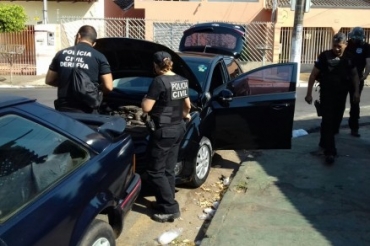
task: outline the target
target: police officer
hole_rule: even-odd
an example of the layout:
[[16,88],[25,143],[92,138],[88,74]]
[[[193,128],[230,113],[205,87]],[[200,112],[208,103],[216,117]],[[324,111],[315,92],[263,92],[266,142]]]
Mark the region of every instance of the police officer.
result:
[[[369,74],[370,70],[370,46],[365,40],[365,36],[363,28],[359,27],[354,27],[347,37],[349,38],[348,43],[346,50],[353,58],[354,63],[358,72],[358,75],[360,79],[359,91],[360,95],[364,86],[364,82]],[[359,103],[354,103],[353,98],[354,88],[355,87],[351,86],[350,91],[350,110],[348,123],[351,130],[351,135],[356,137],[360,137],[359,130],[360,107]]]
[[97,34],[95,28],[88,25],[83,25],[78,31],[75,41],[75,46],[64,49],[58,52],[53,59],[50,65],[45,79],[45,83],[58,88],[57,95],[58,99],[54,103],[57,110],[63,111],[76,112],[95,113],[96,110],[83,103],[72,95],[69,90],[69,82],[75,66],[77,66],[82,69],[89,77],[94,84],[99,85],[104,94],[113,89],[113,81],[110,66],[105,56],[93,48],[94,45],[97,38]]
[[188,84],[188,80],[183,77],[176,74],[172,71],[173,62],[169,53],[162,51],[154,53],[154,70],[157,75],[153,80],[145,97],[142,102],[142,109],[144,113],[149,113],[151,119],[154,123],[155,127],[151,132],[150,140],[148,148],[148,161],[147,168],[148,182],[153,190],[156,200],[151,206],[156,210],[151,219],[160,222],[171,222],[180,216],[179,204],[175,199],[175,173],[174,169],[177,162],[177,157],[180,143],[185,132],[185,118],[190,118],[189,112],[191,107],[188,95],[189,91]]
[[325,159],[326,163],[330,164],[334,162],[334,158],[337,154],[335,143],[335,132],[342,119],[345,108],[346,99],[349,89],[352,83],[354,89],[353,98],[354,103],[359,103],[359,79],[357,71],[351,57],[343,54],[347,45],[346,36],[344,33],[338,33],[333,36],[332,49],[324,51],[320,54],[309,77],[307,92],[305,99],[306,103],[312,104],[312,90],[315,80],[320,72],[320,98],[322,114],[321,131],[321,136],[319,146],[324,149]]

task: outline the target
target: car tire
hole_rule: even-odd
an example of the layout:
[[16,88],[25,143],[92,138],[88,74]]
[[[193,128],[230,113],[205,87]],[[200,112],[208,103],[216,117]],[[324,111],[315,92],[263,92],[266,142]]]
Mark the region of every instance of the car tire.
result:
[[115,246],[116,244],[114,233],[112,227],[107,223],[101,220],[97,219],[95,219],[90,225],[85,234],[78,245],[81,246]]
[[206,180],[209,174],[211,166],[212,160],[212,145],[209,139],[205,137],[203,137],[200,142],[196,157],[195,156],[194,163],[194,168],[193,172],[189,186],[195,188],[200,187]]

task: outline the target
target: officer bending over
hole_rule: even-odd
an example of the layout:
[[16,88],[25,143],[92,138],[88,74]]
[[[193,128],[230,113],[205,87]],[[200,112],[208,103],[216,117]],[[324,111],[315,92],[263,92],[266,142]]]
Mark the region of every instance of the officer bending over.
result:
[[154,123],[155,127],[151,132],[150,140],[148,148],[148,161],[147,166],[148,182],[153,190],[157,202],[151,205],[155,212],[152,216],[152,219],[159,222],[171,222],[175,219],[180,217],[179,203],[175,199],[175,166],[177,162],[179,146],[186,129],[184,118],[190,118],[189,112],[191,107],[188,95],[189,90],[188,85],[188,80],[176,74],[172,70],[173,63],[170,56],[167,52],[159,51],[154,54],[154,70],[157,75],[150,86],[147,94],[144,98],[141,105],[144,113],[148,113]]
[[309,77],[307,92],[305,99],[306,103],[312,104],[312,90],[315,80],[319,73],[321,78],[320,85],[320,96],[322,116],[321,129],[321,135],[319,145],[324,149],[325,161],[329,164],[334,163],[334,158],[337,154],[335,143],[335,134],[337,129],[338,129],[344,113],[347,95],[352,82],[352,84],[354,89],[353,98],[354,103],[358,103],[360,98],[359,93],[359,79],[357,71],[352,59],[348,54],[344,55],[344,52],[347,44],[346,39],[346,35],[343,33],[338,33],[333,36],[332,49],[324,51],[320,54]]

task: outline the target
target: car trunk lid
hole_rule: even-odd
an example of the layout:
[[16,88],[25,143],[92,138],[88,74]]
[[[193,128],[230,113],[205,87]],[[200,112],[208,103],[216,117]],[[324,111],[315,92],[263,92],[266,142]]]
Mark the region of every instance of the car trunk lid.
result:
[[197,52],[212,53],[232,56],[236,58],[239,58],[243,49],[244,40],[245,34],[245,28],[241,26],[227,23],[200,23],[202,24],[197,24],[184,31],[183,35],[180,42],[179,50],[182,52],[190,51]]

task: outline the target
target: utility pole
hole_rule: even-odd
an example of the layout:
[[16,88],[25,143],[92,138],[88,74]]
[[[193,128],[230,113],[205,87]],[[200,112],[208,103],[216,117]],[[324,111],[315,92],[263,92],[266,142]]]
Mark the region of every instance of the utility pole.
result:
[[293,10],[295,11],[294,20],[294,24],[292,36],[291,47],[291,51],[290,62],[295,62],[298,64],[297,69],[297,85],[299,88],[300,84],[300,80],[301,58],[302,43],[303,29],[303,21],[306,3],[306,1],[310,1],[308,0],[291,0],[291,10],[295,9]]
[[48,20],[47,7],[47,0],[43,0],[43,24],[47,24]]

